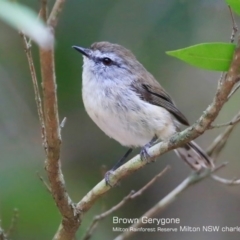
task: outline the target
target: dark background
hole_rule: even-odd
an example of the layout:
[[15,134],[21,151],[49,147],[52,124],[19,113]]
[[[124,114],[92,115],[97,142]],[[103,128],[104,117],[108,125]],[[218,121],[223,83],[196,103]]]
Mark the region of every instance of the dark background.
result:
[[[82,57],[70,47],[76,45],[87,47],[96,41],[105,40],[123,45],[131,50],[143,64],[161,83],[172,96],[181,110],[192,123],[197,120],[214,96],[220,74],[195,68],[166,55],[166,51],[173,50],[204,42],[228,42],[231,34],[231,18],[224,0],[178,0],[123,0],[119,1],[105,0],[67,0],[56,31],[56,69],[60,118],[67,117],[67,122],[62,133],[63,142],[61,159],[68,192],[74,201],[78,201],[96,184],[102,179],[101,167],[104,163],[110,169],[117,159],[123,155],[126,149],[100,131],[88,117],[83,107],[81,92]],[[19,219],[12,239],[51,239],[60,222],[60,215],[51,197],[37,175],[37,171],[45,178],[44,165],[45,156],[41,143],[40,129],[29,70],[21,39],[15,30],[0,21],[0,151],[1,155],[0,176],[0,215],[3,227],[10,225],[13,208],[19,209]],[[78,240],[85,231],[94,215],[98,214],[116,204],[133,189],[138,190],[167,165],[171,165],[171,170],[141,196],[112,215],[127,218],[135,218],[139,217],[177,186],[189,174],[190,169],[170,151],[155,163],[147,166],[121,182],[121,186],[113,189],[101,199],[94,206],[85,216],[78,234]],[[162,213],[157,218],[167,217],[180,218],[181,225],[198,226],[214,225],[225,226],[238,226],[240,221],[239,208],[240,195],[238,186],[234,187],[224,186],[210,179],[207,179],[188,189]],[[229,165],[220,171],[220,175],[229,178],[239,176],[239,127],[234,131],[218,162],[228,161]],[[239,239],[239,233],[179,233],[135,234],[132,239],[172,239],[193,239],[232,240]],[[92,239],[111,239],[117,234],[112,231],[112,227],[128,227],[126,224],[113,224],[111,216],[101,222]],[[227,122],[239,109],[240,96],[238,92],[226,105],[217,120],[218,123]],[[196,141],[206,149],[222,129],[208,131]],[[39,1],[26,0],[20,2],[29,6],[37,12],[39,8]],[[38,48],[33,46],[36,67],[39,75]]]

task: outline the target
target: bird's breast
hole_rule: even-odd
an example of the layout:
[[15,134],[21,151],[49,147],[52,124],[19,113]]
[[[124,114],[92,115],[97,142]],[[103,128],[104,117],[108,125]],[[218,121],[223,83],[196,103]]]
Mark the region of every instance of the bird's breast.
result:
[[101,130],[110,137],[113,138],[125,146],[142,146],[146,144],[156,135],[160,137],[163,136],[163,137],[167,136],[173,132],[172,120],[169,112],[162,108],[148,103],[140,99],[135,92],[130,90],[130,89],[120,85],[108,85],[104,83],[100,83],[97,81],[83,81],[82,95],[85,108],[88,114]]

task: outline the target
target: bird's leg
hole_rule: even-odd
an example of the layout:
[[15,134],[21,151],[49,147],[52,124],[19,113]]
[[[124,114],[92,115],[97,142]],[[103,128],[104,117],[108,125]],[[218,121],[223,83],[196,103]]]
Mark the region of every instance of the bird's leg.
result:
[[158,139],[159,138],[155,135],[150,142],[145,145],[141,148],[140,155],[142,161],[147,161],[147,162],[149,161],[151,157],[148,152],[148,150],[152,145],[153,147],[153,145]]
[[126,159],[133,150],[131,147],[129,150],[128,148],[128,150],[121,159],[119,159],[117,163],[114,165],[112,169],[106,172],[105,176],[105,180],[107,185],[111,186],[109,179],[110,174],[112,173],[124,163]]

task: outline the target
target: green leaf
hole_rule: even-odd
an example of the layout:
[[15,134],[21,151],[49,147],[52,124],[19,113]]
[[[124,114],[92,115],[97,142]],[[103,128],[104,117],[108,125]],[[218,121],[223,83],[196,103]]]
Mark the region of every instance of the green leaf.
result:
[[52,34],[48,27],[44,24],[42,20],[38,18],[37,14],[30,9],[22,5],[17,3],[4,0],[0,0],[0,19],[1,19],[14,28],[21,31],[33,40],[39,45],[43,48],[51,48],[53,44],[54,39]]
[[203,43],[201,44],[200,44],[181,49],[173,51],[170,51],[166,52],[168,55],[173,56],[182,60],[192,65],[203,69],[221,71],[228,71],[230,64],[232,60],[233,54],[236,47],[234,44],[226,43]]
[[239,15],[240,15],[240,0],[226,0],[227,4],[231,7],[231,9]]

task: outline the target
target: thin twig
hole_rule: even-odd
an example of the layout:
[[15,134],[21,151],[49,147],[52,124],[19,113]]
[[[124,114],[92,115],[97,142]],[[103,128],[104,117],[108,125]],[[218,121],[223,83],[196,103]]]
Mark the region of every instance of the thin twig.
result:
[[212,157],[212,159],[215,159],[215,161],[217,157],[224,147],[230,135],[235,127],[239,121],[235,121],[238,120],[240,117],[240,110],[234,117],[232,120],[232,122],[236,122],[235,124],[231,125],[228,126],[224,131],[224,132],[217,136],[210,146],[207,150],[208,155]]
[[235,185],[239,185],[240,183],[240,179],[235,179],[237,178],[231,179],[227,179],[220,177],[216,175],[211,175],[212,179],[213,179],[221,183],[232,186]]
[[230,12],[232,23],[232,31],[230,39],[230,42],[233,43],[235,39],[235,34],[237,33],[238,29],[238,27],[235,20],[232,10],[230,6],[228,6]]
[[11,234],[15,231],[17,223],[19,217],[19,213],[18,209],[14,209],[13,212],[13,216],[11,220],[11,223],[7,231],[6,232],[6,237],[10,237]]
[[235,92],[240,88],[240,82],[236,84],[236,87],[235,85],[232,91],[231,91],[228,97],[228,100],[232,97]]
[[65,0],[56,0],[52,10],[47,21],[47,24],[52,27],[55,28],[58,22],[58,19],[59,15],[61,12],[63,8],[63,6],[65,2]]
[[64,127],[66,123],[67,119],[68,118],[64,117],[60,125],[61,130],[63,127],[64,129]]
[[211,125],[209,129],[218,128],[229,126],[230,126],[237,124],[240,120],[240,116],[237,116],[239,117],[235,119],[225,123],[221,124]]
[[143,192],[156,182],[157,179],[161,177],[169,170],[170,170],[170,166],[167,166],[158,174],[144,186],[139,190],[131,196],[131,199],[133,199],[143,194]]
[[216,161],[217,158],[220,153],[225,146],[230,135],[233,130],[234,126],[236,126],[237,125],[233,125],[228,127],[224,130],[224,132],[217,136],[207,150],[208,155],[211,156],[214,161]]
[[[233,118],[231,122],[235,123],[233,124],[229,124],[229,126],[225,129],[226,130],[222,133],[216,138],[208,149],[207,152],[212,158],[212,159],[216,161],[217,157],[220,153],[226,144],[228,139],[234,128],[236,126],[240,119],[240,112],[238,112],[238,114]],[[240,180],[235,179],[231,180],[225,179],[216,175],[211,175],[212,179],[213,179],[219,182],[229,185],[236,185],[240,183]]]
[[225,72],[222,72],[218,81],[218,88],[220,84],[221,86],[222,81],[224,81],[226,75]]
[[90,239],[100,220],[102,220],[111,214],[119,209],[123,206],[129,201],[134,199],[139,196],[143,194],[143,192],[147,190],[151,185],[156,182],[157,179],[163,176],[170,168],[171,167],[167,166],[158,174],[150,181],[139,190],[136,193],[132,190],[128,195],[123,198],[123,200],[113,207],[105,212],[99,215],[95,216],[83,239],[84,240],[88,240]]
[[[217,171],[221,168],[217,167],[213,171],[209,171],[209,169],[207,169],[200,173],[194,172],[191,174],[183,181],[178,186],[162,199],[153,207],[143,214],[137,221],[127,229],[136,229],[142,226],[143,224],[142,219],[143,215],[145,217],[152,218],[152,217],[157,215],[176,199],[178,195],[188,188],[201,180],[206,178],[207,177],[212,173]],[[125,231],[121,234],[116,237],[115,240],[121,240],[126,239],[135,233],[135,231],[132,231],[128,230],[130,231]],[[226,165],[220,165],[222,166],[220,167],[224,166]]]
[[47,189],[49,193],[50,192],[51,194],[51,189],[49,185],[48,184],[39,173],[38,171],[37,174],[39,178],[44,185]]
[[[208,148],[207,153],[215,160],[224,147],[226,143],[236,124],[232,125],[229,125],[229,127],[215,139],[210,147]],[[240,179],[233,179],[231,180],[220,177],[212,174],[211,177],[213,179],[221,183],[228,185],[236,185],[240,184]],[[233,123],[235,121],[237,124],[236,120],[239,119],[240,115],[240,111],[232,120]]]
[[218,171],[228,165],[228,162],[224,162],[220,164],[221,165],[216,166],[214,170],[211,172],[211,174]]
[[43,144],[45,150],[46,152],[46,138],[45,129],[44,118],[43,113],[42,102],[39,90],[37,77],[35,68],[32,56],[31,47],[31,46],[28,42],[26,37],[21,31],[20,34],[21,38],[22,37],[27,58],[31,76],[34,89],[35,100],[37,108],[38,115],[41,127],[41,133]]

